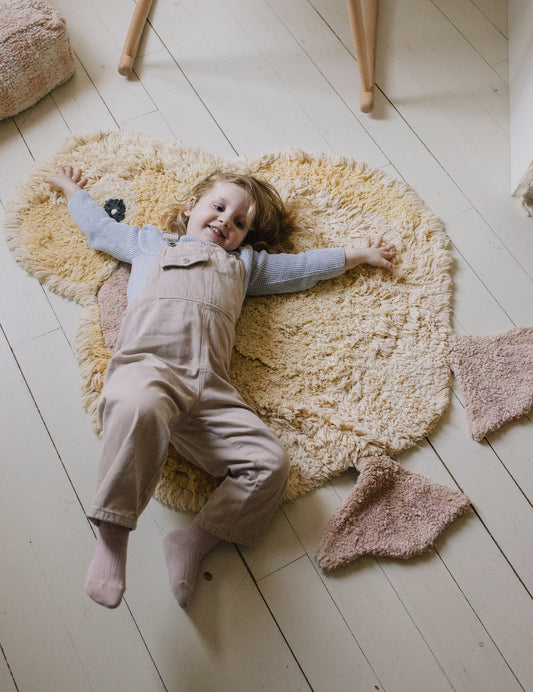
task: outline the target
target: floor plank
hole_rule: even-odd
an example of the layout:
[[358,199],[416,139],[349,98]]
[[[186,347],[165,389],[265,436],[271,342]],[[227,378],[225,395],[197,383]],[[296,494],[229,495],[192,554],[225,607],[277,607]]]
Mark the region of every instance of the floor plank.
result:
[[0,688],[5,692],[16,692],[16,688],[11,671],[5,658],[2,651],[2,655],[0,658]]
[[[525,625],[533,617],[532,601],[503,554],[474,512],[469,512],[439,537],[435,544],[436,554],[449,574],[445,594],[451,599],[450,608],[446,608],[446,598],[432,604],[407,606],[412,614],[419,608],[423,619],[430,616],[432,610],[443,608],[427,635],[431,639],[443,624],[458,628],[456,634],[447,640],[449,647],[454,647],[459,640],[465,643],[464,649],[456,651],[457,660],[465,659],[463,684],[468,688],[466,678],[470,678],[470,684],[483,688],[484,668],[476,668],[485,658],[485,646],[497,647],[487,667],[495,667],[493,681],[496,689],[505,689],[508,684],[512,690],[515,684],[505,669],[505,665],[525,685],[531,677],[530,662],[522,659],[518,667],[516,654],[529,646],[533,631]],[[429,443],[425,442],[402,454],[401,460],[409,469],[450,487],[455,485],[447,468],[440,460]],[[417,600],[427,587],[420,584],[420,595],[416,589],[416,577],[411,585],[401,563],[387,562],[394,573],[389,572],[390,578],[400,579],[398,590],[403,589],[402,581]],[[461,597],[464,601],[461,616],[464,627],[460,627],[458,618],[449,618]],[[446,643],[443,650],[434,649],[440,661],[446,658]],[[443,579],[444,573],[441,569],[441,577],[436,583]],[[426,626],[422,620],[421,626],[426,632]],[[517,626],[508,627],[512,620]],[[464,642],[463,637],[471,638],[468,642]]]
[[499,28],[495,26],[492,22],[474,2],[463,2],[459,0],[435,0],[435,4],[447,18],[487,62],[492,66],[507,60],[507,41],[505,36]]
[[[103,99],[116,122],[121,123],[154,110],[154,104],[139,81],[134,77],[130,79],[121,78],[116,72],[122,48],[114,42],[106,23],[91,4],[80,0],[55,0],[54,5],[66,19],[74,52],[83,65],[91,81]],[[128,23],[129,12],[123,14],[123,22]],[[97,48],[95,51],[95,39]]]
[[[17,264],[7,245],[5,238],[0,237],[0,265],[3,269],[0,273],[0,323],[5,331],[9,336],[12,347],[58,328],[59,324],[56,317],[51,309],[44,292],[38,281],[24,273]],[[5,214],[0,207],[0,223],[4,223]]]
[[[281,0],[270,0],[270,4],[343,101],[347,104],[352,112],[403,178],[438,216],[444,220],[470,208],[471,204],[460,190],[454,180],[445,172],[437,159],[428,154],[427,148],[418,135],[402,117],[380,89],[380,71],[388,69],[387,54],[378,50],[376,69],[377,88],[373,114],[370,118],[360,113],[359,106],[360,82],[356,63],[351,52],[326,25],[321,15],[305,0],[294,0],[288,4]],[[329,20],[338,33],[342,28],[347,44],[352,45],[342,3],[336,2],[326,8]],[[338,17],[336,26],[332,22]]]
[[[136,533],[128,589],[129,599],[134,605],[137,620],[169,690],[222,690],[226,692],[247,692],[251,687],[277,692],[308,690],[309,686],[304,673],[267,607],[248,571],[235,548],[228,544],[220,545],[205,559],[193,602],[185,614],[177,605],[170,591],[162,553],[161,538],[166,532],[185,526],[192,518],[166,509],[154,501]],[[210,579],[202,578],[206,572]]]
[[445,413],[437,434],[431,436],[431,444],[450,471],[461,490],[471,499],[478,514],[517,573],[531,594],[533,590],[533,552],[530,545],[533,540],[533,514],[530,504],[488,444],[475,442],[467,435],[465,414],[461,407],[453,401]]
[[[324,584],[384,689],[398,690],[421,689],[427,684],[433,689],[448,690],[453,688],[447,676],[400,599],[384,571],[376,561],[370,558],[360,558],[354,565],[322,578]],[[293,528],[310,557],[314,556],[326,521],[340,503],[339,497],[331,487],[323,487],[287,505],[285,510]],[[305,585],[302,596],[303,602],[298,604],[297,613],[305,606]],[[409,660],[408,667],[401,664]],[[307,600],[307,608],[312,607]]]
[[[306,555],[261,580],[259,586],[273,614],[283,631],[296,656],[305,670],[312,689],[316,692],[341,692],[347,689],[370,689],[380,683],[357,643],[353,638],[347,624],[310,563]],[[318,620],[320,628],[315,627]],[[325,659],[329,665],[324,666]]]
[[5,338],[0,335],[0,362],[2,381],[10,396],[10,407],[4,410],[1,422],[2,453],[4,472],[1,509],[6,551],[10,559],[4,560],[0,571],[2,608],[2,645],[18,687],[23,690],[42,690],[43,680],[52,681],[53,690],[69,692],[74,689],[162,690],[160,679],[138,631],[126,609],[116,616],[92,603],[81,588],[93,541],[93,535],[85,518],[76,493],[70,482]]

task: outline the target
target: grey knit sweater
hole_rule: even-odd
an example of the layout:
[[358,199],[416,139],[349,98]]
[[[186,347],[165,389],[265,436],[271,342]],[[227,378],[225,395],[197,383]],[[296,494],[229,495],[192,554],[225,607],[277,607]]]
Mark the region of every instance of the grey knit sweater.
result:
[[[91,247],[105,252],[120,260],[132,264],[131,275],[128,286],[128,302],[132,302],[141,290],[151,265],[168,235],[149,224],[142,227],[119,223],[110,217],[104,209],[92,199],[87,191],[81,190],[69,200],[68,207],[75,222],[86,236]],[[244,290],[249,295],[279,294],[304,290],[323,280],[341,275],[344,271],[345,253],[343,248],[320,249],[296,254],[270,254],[264,250],[257,252],[247,245],[238,249],[238,254],[245,267]],[[208,242],[197,238],[185,235],[179,238],[179,242]]]

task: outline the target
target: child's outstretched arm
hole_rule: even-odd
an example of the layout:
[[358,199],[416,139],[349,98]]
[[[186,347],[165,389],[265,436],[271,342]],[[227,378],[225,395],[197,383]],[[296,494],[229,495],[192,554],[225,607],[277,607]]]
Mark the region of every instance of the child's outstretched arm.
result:
[[[83,189],[88,181],[81,170],[68,165],[59,167],[57,173],[44,178],[43,180],[62,192],[65,196],[71,216],[80,229],[87,237],[90,246],[94,249],[103,251],[124,262],[132,263],[134,256],[139,252],[139,240],[140,230],[139,226],[130,226],[112,219],[102,207]],[[154,227],[146,226],[150,240],[160,242],[161,233]]]
[[80,169],[76,169],[69,165],[70,166],[59,166],[56,174],[52,176],[44,178],[44,182],[48,183],[57,189],[63,192],[68,202],[75,193],[84,188],[88,180]]
[[355,248],[345,248],[345,253],[346,257],[345,264],[345,269],[348,270],[360,264],[370,264],[370,265],[384,268],[390,271],[394,271],[395,267],[392,261],[396,256],[396,247],[392,244],[384,242],[382,235],[376,239],[368,239],[366,246]]
[[246,289],[247,295],[261,295],[287,293],[305,290],[315,285],[320,281],[337,277],[358,265],[369,264],[393,272],[395,268],[393,261],[397,254],[396,247],[392,244],[384,242],[382,237],[375,239],[369,239],[364,246],[355,248],[351,247],[341,247],[307,251],[294,254],[269,254],[266,250],[254,251],[247,245],[241,252],[241,257],[245,256],[247,250],[253,253],[251,271]]

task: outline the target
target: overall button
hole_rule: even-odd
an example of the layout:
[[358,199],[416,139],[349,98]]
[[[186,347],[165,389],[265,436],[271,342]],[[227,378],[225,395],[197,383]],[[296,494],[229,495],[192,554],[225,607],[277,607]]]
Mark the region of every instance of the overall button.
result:
[[173,240],[168,240],[170,241],[167,241],[169,246],[171,247],[175,247],[177,243]]
[[191,261],[190,258],[186,257],[182,259],[182,263],[186,265],[189,264],[190,264]]

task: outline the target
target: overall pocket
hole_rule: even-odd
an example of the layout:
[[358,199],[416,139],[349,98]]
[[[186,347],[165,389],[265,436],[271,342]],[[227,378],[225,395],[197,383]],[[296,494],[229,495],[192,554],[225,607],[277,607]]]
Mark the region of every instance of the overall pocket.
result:
[[186,298],[201,300],[205,298],[208,280],[206,270],[209,263],[209,254],[206,248],[200,247],[186,247],[169,245],[161,255],[159,264],[160,268],[158,280],[157,294],[159,298]]

